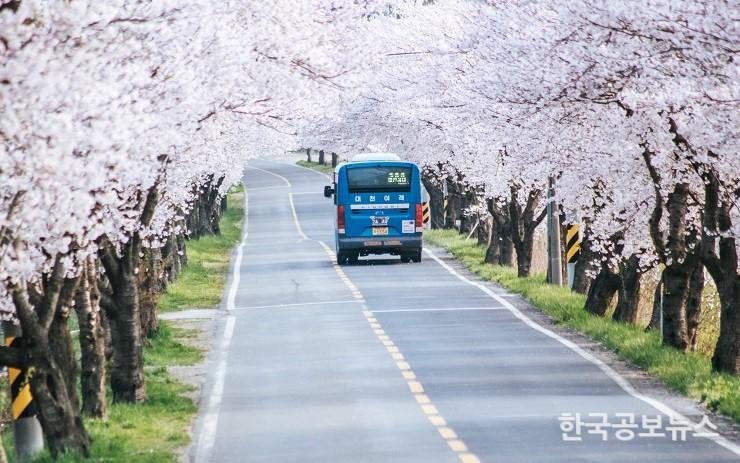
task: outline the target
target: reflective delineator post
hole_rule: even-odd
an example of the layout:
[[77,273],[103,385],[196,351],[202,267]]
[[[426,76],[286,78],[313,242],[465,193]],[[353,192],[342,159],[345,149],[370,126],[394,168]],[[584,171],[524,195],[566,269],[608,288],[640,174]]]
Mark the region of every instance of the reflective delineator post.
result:
[[575,274],[575,265],[580,255],[581,249],[580,226],[577,224],[568,224],[566,235],[566,248],[567,264],[568,284],[571,289],[573,286]]
[[430,203],[431,199],[429,194],[426,188],[422,184],[422,210],[423,224],[424,228],[430,228]]
[[[11,392],[11,415],[13,426],[15,457],[20,463],[29,461],[43,449],[43,435],[41,426],[37,416],[38,412],[37,406],[32,397],[28,374],[26,370],[8,367],[8,380]],[[6,321],[3,326],[6,347],[20,346],[22,342],[20,327]]]
[[448,212],[448,199],[449,195],[448,190],[447,180],[445,179],[443,182],[442,186],[443,194],[443,227],[446,226],[447,222]]

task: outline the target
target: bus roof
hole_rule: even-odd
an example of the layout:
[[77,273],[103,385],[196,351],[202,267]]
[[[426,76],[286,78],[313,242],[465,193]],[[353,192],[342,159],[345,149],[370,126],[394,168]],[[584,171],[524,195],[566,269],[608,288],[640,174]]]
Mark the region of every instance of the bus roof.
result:
[[402,159],[397,155],[393,153],[363,153],[353,156],[351,162],[375,161],[401,161]]

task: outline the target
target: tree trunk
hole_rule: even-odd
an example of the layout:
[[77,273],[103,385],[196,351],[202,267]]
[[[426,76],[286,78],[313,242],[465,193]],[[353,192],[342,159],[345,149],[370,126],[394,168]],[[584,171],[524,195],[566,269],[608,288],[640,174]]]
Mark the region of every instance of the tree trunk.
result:
[[493,230],[491,236],[485,255],[484,260],[485,263],[494,264],[498,264],[500,260],[501,248],[501,243],[498,237]]
[[734,375],[740,375],[740,278],[735,278],[734,283],[723,284],[718,290],[720,295],[721,304],[720,327],[720,333],[712,360],[713,370]]
[[435,179],[433,179],[431,174],[426,174],[423,178],[424,185],[430,197],[430,220],[432,229],[439,229],[443,228],[444,218],[444,211],[443,200],[444,200],[441,188],[438,187]]
[[515,247],[517,255],[517,268],[519,277],[529,277],[531,273],[531,264],[533,252],[534,238],[534,230],[526,230],[525,228],[522,238],[515,243]]
[[475,203],[474,197],[475,195],[464,185],[462,183],[456,185],[456,189],[459,193],[461,198],[460,205],[459,217],[461,221],[460,227],[460,231],[466,235],[466,236],[472,233],[478,219],[477,215],[469,213],[469,207]]
[[489,248],[487,249],[485,262],[506,266],[514,266],[514,244],[512,238],[512,231],[511,222],[508,210],[504,210],[499,206],[494,198],[489,198],[487,202],[489,214],[491,215],[491,237],[489,241]]
[[531,265],[534,241],[534,233],[537,227],[544,219],[546,215],[546,208],[543,208],[539,215],[535,216],[535,211],[539,204],[540,198],[542,193],[541,190],[531,190],[527,195],[526,205],[523,209],[518,202],[518,190],[513,186],[510,191],[510,196],[508,206],[508,210],[510,221],[510,227],[512,239],[517,255],[517,268],[519,277],[528,277],[531,273]]
[[139,303],[140,311],[141,331],[143,336],[148,337],[152,336],[156,331],[158,324],[158,301],[159,295],[163,293],[166,288],[162,277],[163,269],[161,254],[158,248],[153,249],[144,249],[142,258],[139,264],[139,271],[137,275],[140,292],[140,299]]
[[[33,397],[39,407],[41,424],[47,447],[54,458],[64,453],[71,452],[87,456],[90,442],[81,417],[75,391],[75,395],[69,395],[69,381],[66,371],[73,367],[69,365],[59,365],[54,357],[49,355],[51,345],[44,343],[39,343],[36,349],[43,348],[45,353],[37,352],[33,354],[35,366],[34,373],[30,380]],[[46,358],[40,358],[42,354]]]
[[616,321],[635,325],[638,319],[639,311],[641,280],[641,272],[639,264],[639,257],[633,254],[625,262],[620,265],[619,273],[621,282],[618,292],[618,302],[612,318]]
[[[105,357],[106,361],[111,361],[113,356],[113,346],[111,332],[111,326],[109,321],[102,307],[102,303],[99,302],[100,308],[99,313],[100,323],[102,328],[104,343],[104,347]],[[98,292],[99,297],[100,295],[100,283],[99,281]]]
[[192,190],[192,194],[195,199],[192,205],[192,209],[185,215],[186,233],[189,239],[198,239],[200,236],[200,217],[199,219],[200,208],[198,203],[200,198],[200,192],[197,187],[194,186]]
[[740,376],[740,276],[737,271],[738,267],[738,258],[735,233],[732,233],[733,227],[731,210],[734,206],[732,199],[720,199],[720,180],[716,172],[707,169],[703,173],[705,188],[705,198],[701,244],[701,259],[716,284],[721,304],[720,321],[720,332],[712,360],[712,366],[715,371]]
[[481,246],[487,246],[490,241],[491,237],[491,224],[490,226],[491,218],[484,214],[479,214],[478,217],[477,244]]
[[173,233],[167,237],[165,244],[161,249],[162,260],[163,262],[164,277],[169,284],[175,281],[177,276],[181,272],[180,260],[178,253],[177,239],[175,234]]
[[500,242],[501,250],[499,260],[499,265],[504,266],[512,267],[514,264],[514,244],[511,238],[510,234],[505,234],[501,239],[501,244]]
[[693,268],[685,263],[667,265],[663,271],[662,280],[664,285],[663,302],[663,344],[671,346],[685,352],[689,346],[688,326],[686,314],[686,306],[689,290],[689,282]]
[[186,236],[183,232],[179,232],[176,237],[177,251],[177,256],[179,259],[179,265],[180,269],[186,265],[188,261],[187,255],[187,251],[185,243],[186,243]]
[[692,351],[695,350],[698,340],[698,330],[701,318],[702,304],[702,298],[705,281],[704,276],[704,267],[696,264],[690,277],[688,293],[686,305],[687,333],[689,343],[689,347]]
[[457,228],[456,221],[460,220],[462,226],[462,220],[461,207],[462,198],[457,192],[457,185],[455,182],[448,180],[448,203],[446,220],[446,224],[445,228]]
[[661,300],[662,296],[662,281],[658,281],[654,293],[654,297],[652,309],[652,313],[651,318],[647,330],[660,330],[662,304]]
[[69,316],[70,310],[68,306],[62,306],[57,311],[49,330],[49,339],[50,353],[55,359],[56,363],[60,368],[65,370],[64,375],[66,379],[64,386],[66,386],[68,399],[73,406],[75,410],[79,409],[76,386],[76,382],[78,371],[76,357],[69,328]]
[[319,151],[318,163],[322,165],[326,164],[325,163],[325,158],[324,151],[322,150]]
[[[111,376],[111,385],[114,402],[140,402],[146,399],[146,392],[143,366],[143,342],[141,328],[138,280],[135,272],[139,264],[139,257],[142,247],[142,237],[136,231],[124,246],[119,256],[115,248],[104,234],[99,240],[99,258],[104,267],[109,287],[101,287],[101,305],[107,317],[110,327],[113,350]],[[151,223],[159,196],[157,184],[151,187],[141,208],[140,224],[144,227]]]
[[105,334],[101,323],[99,301],[100,297],[97,286],[97,270],[93,262],[88,262],[84,271],[80,286],[77,293],[75,307],[79,324],[79,337],[82,373],[81,377],[82,411],[83,415],[96,418],[107,418],[107,406],[105,397]]
[[27,355],[31,390],[39,411],[39,418],[47,446],[53,458],[67,452],[78,453],[87,457],[90,442],[79,411],[75,387],[75,361],[66,316],[79,282],[79,278],[63,279],[64,270],[58,257],[52,273],[44,278],[41,294],[35,294],[28,288],[19,285],[11,287],[11,293],[23,334],[23,345]]
[[575,292],[582,294],[588,294],[591,283],[591,278],[588,274],[594,270],[594,263],[596,255],[591,248],[591,244],[589,236],[589,230],[586,226],[581,243],[581,249],[579,257],[575,264],[575,272],[572,290]]
[[209,187],[208,194],[205,199],[207,209],[210,233],[216,235],[220,235],[220,227],[221,209],[220,204],[221,200],[220,193],[220,189],[226,177],[222,176],[214,183],[213,181],[209,182]]
[[608,310],[609,304],[620,286],[620,279],[619,275],[615,273],[604,264],[599,273],[593,281],[590,287],[584,309],[589,312],[603,317]]
[[146,398],[146,392],[143,369],[143,343],[139,310],[138,282],[136,276],[128,272],[116,277],[108,276],[115,300],[103,296],[101,301],[110,325],[111,333],[111,341],[113,352],[111,370],[111,386],[114,402],[143,402]]

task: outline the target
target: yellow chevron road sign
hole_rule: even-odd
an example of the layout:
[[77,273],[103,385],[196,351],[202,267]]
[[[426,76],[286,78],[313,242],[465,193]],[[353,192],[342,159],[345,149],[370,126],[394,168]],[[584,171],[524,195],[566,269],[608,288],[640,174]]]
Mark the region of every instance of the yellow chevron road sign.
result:
[[566,247],[567,263],[575,263],[578,259],[580,255],[581,245],[581,241],[579,231],[579,224],[571,224],[567,226],[566,241]]
[[[8,369],[8,377],[11,389],[11,416],[14,421],[24,418],[36,415],[37,411],[31,392],[26,371],[10,367]],[[10,347],[17,344],[22,340],[13,336],[8,336],[5,340],[5,346]]]

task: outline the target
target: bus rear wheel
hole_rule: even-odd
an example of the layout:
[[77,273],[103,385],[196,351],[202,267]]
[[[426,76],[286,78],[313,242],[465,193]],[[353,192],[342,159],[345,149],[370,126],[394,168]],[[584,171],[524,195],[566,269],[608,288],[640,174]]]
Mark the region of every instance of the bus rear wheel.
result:
[[357,265],[359,256],[357,252],[350,252],[344,251],[342,252],[337,252],[337,263],[340,265]]
[[405,253],[401,254],[401,260],[403,263],[407,263],[412,262],[417,263],[421,262],[422,257],[422,253],[421,249],[408,253]]

